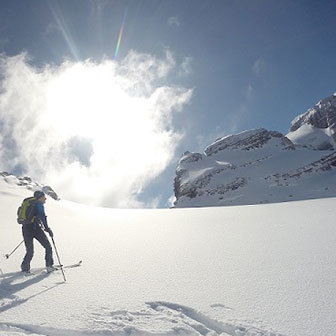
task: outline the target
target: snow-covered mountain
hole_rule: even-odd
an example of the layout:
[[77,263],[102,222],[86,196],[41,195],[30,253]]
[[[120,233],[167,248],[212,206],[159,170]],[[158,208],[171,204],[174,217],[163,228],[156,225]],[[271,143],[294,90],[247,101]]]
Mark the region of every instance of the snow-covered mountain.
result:
[[287,136],[291,141],[297,144],[301,144],[316,149],[329,150],[336,149],[336,93],[332,96],[319,101],[313,108],[311,108],[305,113],[297,117],[292,121],[290,131]]
[[10,184],[14,184],[21,187],[32,191],[39,190],[43,190],[45,194],[49,195],[51,197],[56,200],[59,200],[59,196],[57,194],[50,186],[41,184],[32,180],[31,178],[26,176],[24,177],[19,177],[9,173],[2,171],[0,171],[0,179]]
[[[40,245],[35,241],[35,253],[32,264],[33,276],[25,277],[19,271],[25,248],[21,245],[8,260],[3,257],[22,241],[21,228],[16,222],[16,210],[22,199],[31,195],[32,191],[0,178],[0,336],[216,336],[334,336],[336,332],[335,310],[336,242],[335,210],[336,198],[262,205],[191,209],[112,209],[91,207],[62,200],[48,199],[45,206],[49,224],[53,229],[55,240],[62,263],[68,265],[83,259],[82,267],[65,269],[66,284],[60,271],[48,275],[44,269],[44,253]],[[281,144],[281,139],[274,137],[272,141]]]
[[181,158],[177,167],[174,184],[175,198],[174,207],[190,207],[253,204],[309,199],[336,196],[336,95],[320,101],[316,106],[294,119],[289,133],[285,136],[279,132],[269,131],[263,128],[247,131],[234,135],[228,135],[217,140],[206,148],[203,154],[186,152]]

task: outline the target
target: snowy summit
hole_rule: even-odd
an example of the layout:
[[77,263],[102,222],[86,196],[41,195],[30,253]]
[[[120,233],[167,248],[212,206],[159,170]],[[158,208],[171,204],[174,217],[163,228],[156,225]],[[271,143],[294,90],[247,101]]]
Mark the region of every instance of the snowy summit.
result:
[[305,113],[299,116],[292,121],[290,131],[287,135],[288,138],[297,144],[300,144],[323,150],[331,150],[336,149],[336,92],[334,95],[320,101],[312,108]]
[[294,119],[289,133],[285,136],[278,132],[266,130],[262,128],[243,132],[235,135],[226,136],[217,140],[206,148],[204,154],[185,152],[179,162],[174,183],[175,199],[174,207],[191,207],[254,204],[331,197],[336,196],[336,95],[320,101],[316,106]]

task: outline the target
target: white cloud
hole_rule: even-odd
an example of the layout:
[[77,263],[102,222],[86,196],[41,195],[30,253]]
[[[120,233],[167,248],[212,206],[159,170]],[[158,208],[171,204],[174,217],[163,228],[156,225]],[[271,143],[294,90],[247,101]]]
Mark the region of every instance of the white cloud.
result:
[[174,201],[175,203],[176,199],[175,195],[171,195],[168,199],[167,203],[168,207],[173,207],[174,205]]
[[192,68],[191,66],[193,59],[192,57],[185,57],[182,62],[181,65],[181,74],[184,75],[190,75],[192,72]]
[[55,23],[51,22],[46,26],[45,30],[42,34],[46,36],[50,35],[48,34],[53,34],[55,32],[60,32],[60,29],[59,28]]
[[249,84],[246,90],[246,98],[247,100],[251,100],[253,96],[253,91],[254,91],[252,86],[253,85]]
[[261,58],[260,58],[256,60],[252,67],[252,69],[253,73],[257,76],[261,76],[261,75],[265,69],[265,61]]
[[98,63],[88,60],[84,62],[65,62],[57,66],[49,65],[41,69],[30,64],[26,54],[9,57],[2,55],[0,59],[1,82],[0,99],[0,168],[9,171],[21,169],[23,173],[29,175],[42,183],[48,183],[64,198],[92,204],[115,207],[140,207],[144,205],[137,199],[142,190],[170,164],[174,157],[175,150],[183,135],[176,131],[173,121],[175,113],[181,111],[191,98],[192,91],[187,89],[175,86],[159,86],[155,84],[157,79],[163,81],[176,64],[169,51],[164,59],[158,59],[153,56],[132,51],[120,64],[108,59]]
[[180,20],[175,16],[171,16],[173,17],[169,17],[168,21],[168,25],[170,26],[174,26],[179,27],[181,23],[180,24]]
[[90,0],[91,6],[91,12],[94,17],[99,17],[99,19],[101,15],[104,10],[108,5],[109,4],[108,0]]

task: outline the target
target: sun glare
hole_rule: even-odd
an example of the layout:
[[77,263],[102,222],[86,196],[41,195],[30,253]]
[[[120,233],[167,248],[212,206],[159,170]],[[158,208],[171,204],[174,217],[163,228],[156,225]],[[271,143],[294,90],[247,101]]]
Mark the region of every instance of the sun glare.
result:
[[134,103],[135,98],[128,95],[120,86],[116,76],[111,66],[94,66],[76,65],[61,73],[50,83],[48,88],[47,105],[47,114],[53,124],[59,125],[59,130],[67,136],[87,136],[96,139],[103,135],[108,129],[117,133],[126,121],[125,117],[134,114],[134,107],[142,108],[139,105]]
[[19,159],[10,163],[14,167],[20,161],[25,169],[26,174],[50,184],[66,198],[88,203],[121,207],[133,207],[139,205],[137,198],[142,189],[165,169],[172,160],[177,145],[181,137],[174,127],[171,115],[191,99],[191,91],[182,88],[156,85],[155,79],[165,77],[172,64],[170,59],[161,61],[151,56],[132,52],[121,64],[109,59],[97,64],[91,61],[79,62],[65,62],[57,66],[48,66],[40,70],[27,63],[24,55],[14,58],[8,58],[7,76],[4,85],[6,89],[2,93],[6,102],[6,117],[19,121],[13,124],[12,134],[17,144]]
[[[155,161],[162,161],[161,165],[164,166],[171,154],[160,151],[160,146],[168,147],[171,140],[171,134],[167,131],[162,130],[158,114],[156,103],[158,98],[156,93],[153,98],[143,97],[139,94],[134,94],[132,82],[116,74],[114,61],[98,65],[94,64],[76,64],[61,70],[58,74],[49,84],[47,90],[47,109],[44,122],[51,124],[62,140],[74,137],[89,138],[94,146],[94,154],[90,161],[102,160],[104,150],[113,152],[112,161],[122,160],[124,164],[132,165],[136,161],[136,169],[146,171],[146,165],[154,160],[149,156],[161,153],[162,157],[157,157]],[[130,156],[129,150],[133,150]],[[110,154],[107,160],[111,160]],[[119,174],[123,174],[122,169]]]

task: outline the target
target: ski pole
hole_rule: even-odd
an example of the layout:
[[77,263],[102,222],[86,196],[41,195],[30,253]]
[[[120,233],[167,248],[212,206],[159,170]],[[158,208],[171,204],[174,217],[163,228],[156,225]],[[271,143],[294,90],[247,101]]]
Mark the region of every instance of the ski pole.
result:
[[5,254],[5,258],[8,259],[21,245],[24,241],[23,239],[20,243],[20,244],[17,245],[11,253],[7,254]]
[[64,282],[66,282],[66,279],[63,268],[63,265],[60,260],[58,252],[56,246],[55,242],[53,237],[51,237],[55,250],[56,256],[57,254],[58,262],[59,262],[62,273],[63,274]]

